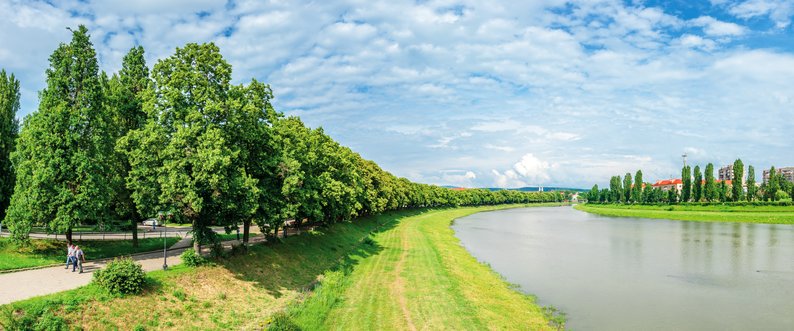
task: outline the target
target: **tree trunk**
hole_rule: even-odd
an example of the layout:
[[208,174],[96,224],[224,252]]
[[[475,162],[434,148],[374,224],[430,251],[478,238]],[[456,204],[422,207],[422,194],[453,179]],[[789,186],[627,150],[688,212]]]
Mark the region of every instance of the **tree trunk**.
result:
[[67,242],[71,243],[72,241],[72,230],[70,227],[66,232],[66,238]]
[[244,222],[243,241],[243,242],[246,246],[248,244],[249,240],[249,233],[251,222],[251,220],[247,220],[245,221]]
[[139,246],[138,241],[138,237],[136,216],[131,218],[132,234],[132,245],[135,249]]
[[196,234],[196,230],[198,227],[199,223],[198,219],[194,219],[192,222],[193,230],[193,248],[196,254],[201,254],[201,244],[199,239],[197,235]]

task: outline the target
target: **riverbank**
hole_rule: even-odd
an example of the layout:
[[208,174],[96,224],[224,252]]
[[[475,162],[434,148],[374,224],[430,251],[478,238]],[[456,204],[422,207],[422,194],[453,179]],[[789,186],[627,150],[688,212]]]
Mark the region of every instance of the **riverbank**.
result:
[[794,224],[794,206],[731,206],[727,205],[721,206],[673,205],[669,206],[655,205],[578,204],[573,208],[582,211],[606,216],[648,218],[709,222],[731,222],[777,224]]
[[[92,285],[73,290],[19,302],[0,308],[5,311],[12,311],[16,319],[33,318],[34,323],[58,321],[73,328],[92,329],[129,329],[138,326],[147,329],[246,329],[266,327],[270,322],[282,321],[306,329],[433,329],[441,327],[449,329],[550,329],[548,320],[532,298],[515,291],[493,271],[470,256],[455,237],[448,224],[454,219],[477,212],[508,208],[517,206],[496,206],[396,212],[335,225],[285,239],[282,244],[253,246],[247,253],[220,260],[215,265],[196,268],[178,266],[170,270],[150,272],[149,288],[142,295],[116,297],[108,295]],[[7,321],[9,316],[0,315],[0,321]],[[305,291],[316,286],[317,290],[313,293]]]

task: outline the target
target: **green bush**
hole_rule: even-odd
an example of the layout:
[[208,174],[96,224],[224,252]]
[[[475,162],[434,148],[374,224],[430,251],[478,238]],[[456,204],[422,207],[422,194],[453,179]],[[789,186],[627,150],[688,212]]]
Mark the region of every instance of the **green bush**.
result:
[[134,293],[138,293],[143,290],[145,279],[145,275],[141,265],[137,263],[130,258],[123,258],[121,259],[115,259],[109,263],[104,269],[99,270],[94,273],[94,282],[101,287],[106,289],[112,293],[130,294]]
[[791,200],[791,198],[787,192],[780,190],[776,192],[775,196],[775,200],[782,202],[790,202]]
[[274,314],[269,318],[266,330],[289,331],[297,331],[302,330],[293,322],[288,313],[282,311]]
[[188,249],[181,254],[181,259],[183,263],[187,266],[192,267],[200,266],[206,264],[207,260],[202,255],[198,254],[192,249]]

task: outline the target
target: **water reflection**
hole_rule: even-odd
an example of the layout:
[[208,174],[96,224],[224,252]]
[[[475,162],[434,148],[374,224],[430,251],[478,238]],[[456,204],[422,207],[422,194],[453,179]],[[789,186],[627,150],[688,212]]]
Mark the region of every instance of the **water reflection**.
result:
[[685,222],[677,221],[601,217],[566,208],[529,208],[524,209],[477,214],[457,220],[453,227],[463,244],[475,257],[488,263],[498,272],[527,292],[537,295],[542,303],[555,305],[568,313],[570,328],[580,330],[628,330],[663,329],[686,330],[794,330],[794,260],[794,226],[732,223]]

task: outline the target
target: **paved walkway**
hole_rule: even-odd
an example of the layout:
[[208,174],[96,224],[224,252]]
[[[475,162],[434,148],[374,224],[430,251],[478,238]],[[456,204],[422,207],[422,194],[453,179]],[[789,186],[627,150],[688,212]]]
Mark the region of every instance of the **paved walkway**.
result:
[[[84,273],[72,272],[70,268],[65,270],[65,256],[64,265],[53,267],[0,274],[0,305],[6,304],[38,296],[55,293],[80,287],[86,285],[91,282],[93,272],[104,267],[111,259],[96,260],[84,263]],[[145,272],[161,270],[163,265],[163,252],[156,252],[136,255],[131,258],[141,264]],[[186,236],[167,250],[167,262],[169,266],[181,264],[180,254],[193,246],[191,236]],[[248,243],[253,244],[266,241],[262,234],[252,232]],[[223,242],[224,248],[230,249],[232,244],[240,243],[236,240]],[[289,229],[286,235],[291,236],[297,234],[296,229]],[[210,248],[204,245],[203,252],[208,253]],[[283,232],[279,231],[278,237],[283,237]],[[309,227],[302,230],[304,232],[314,227]]]

